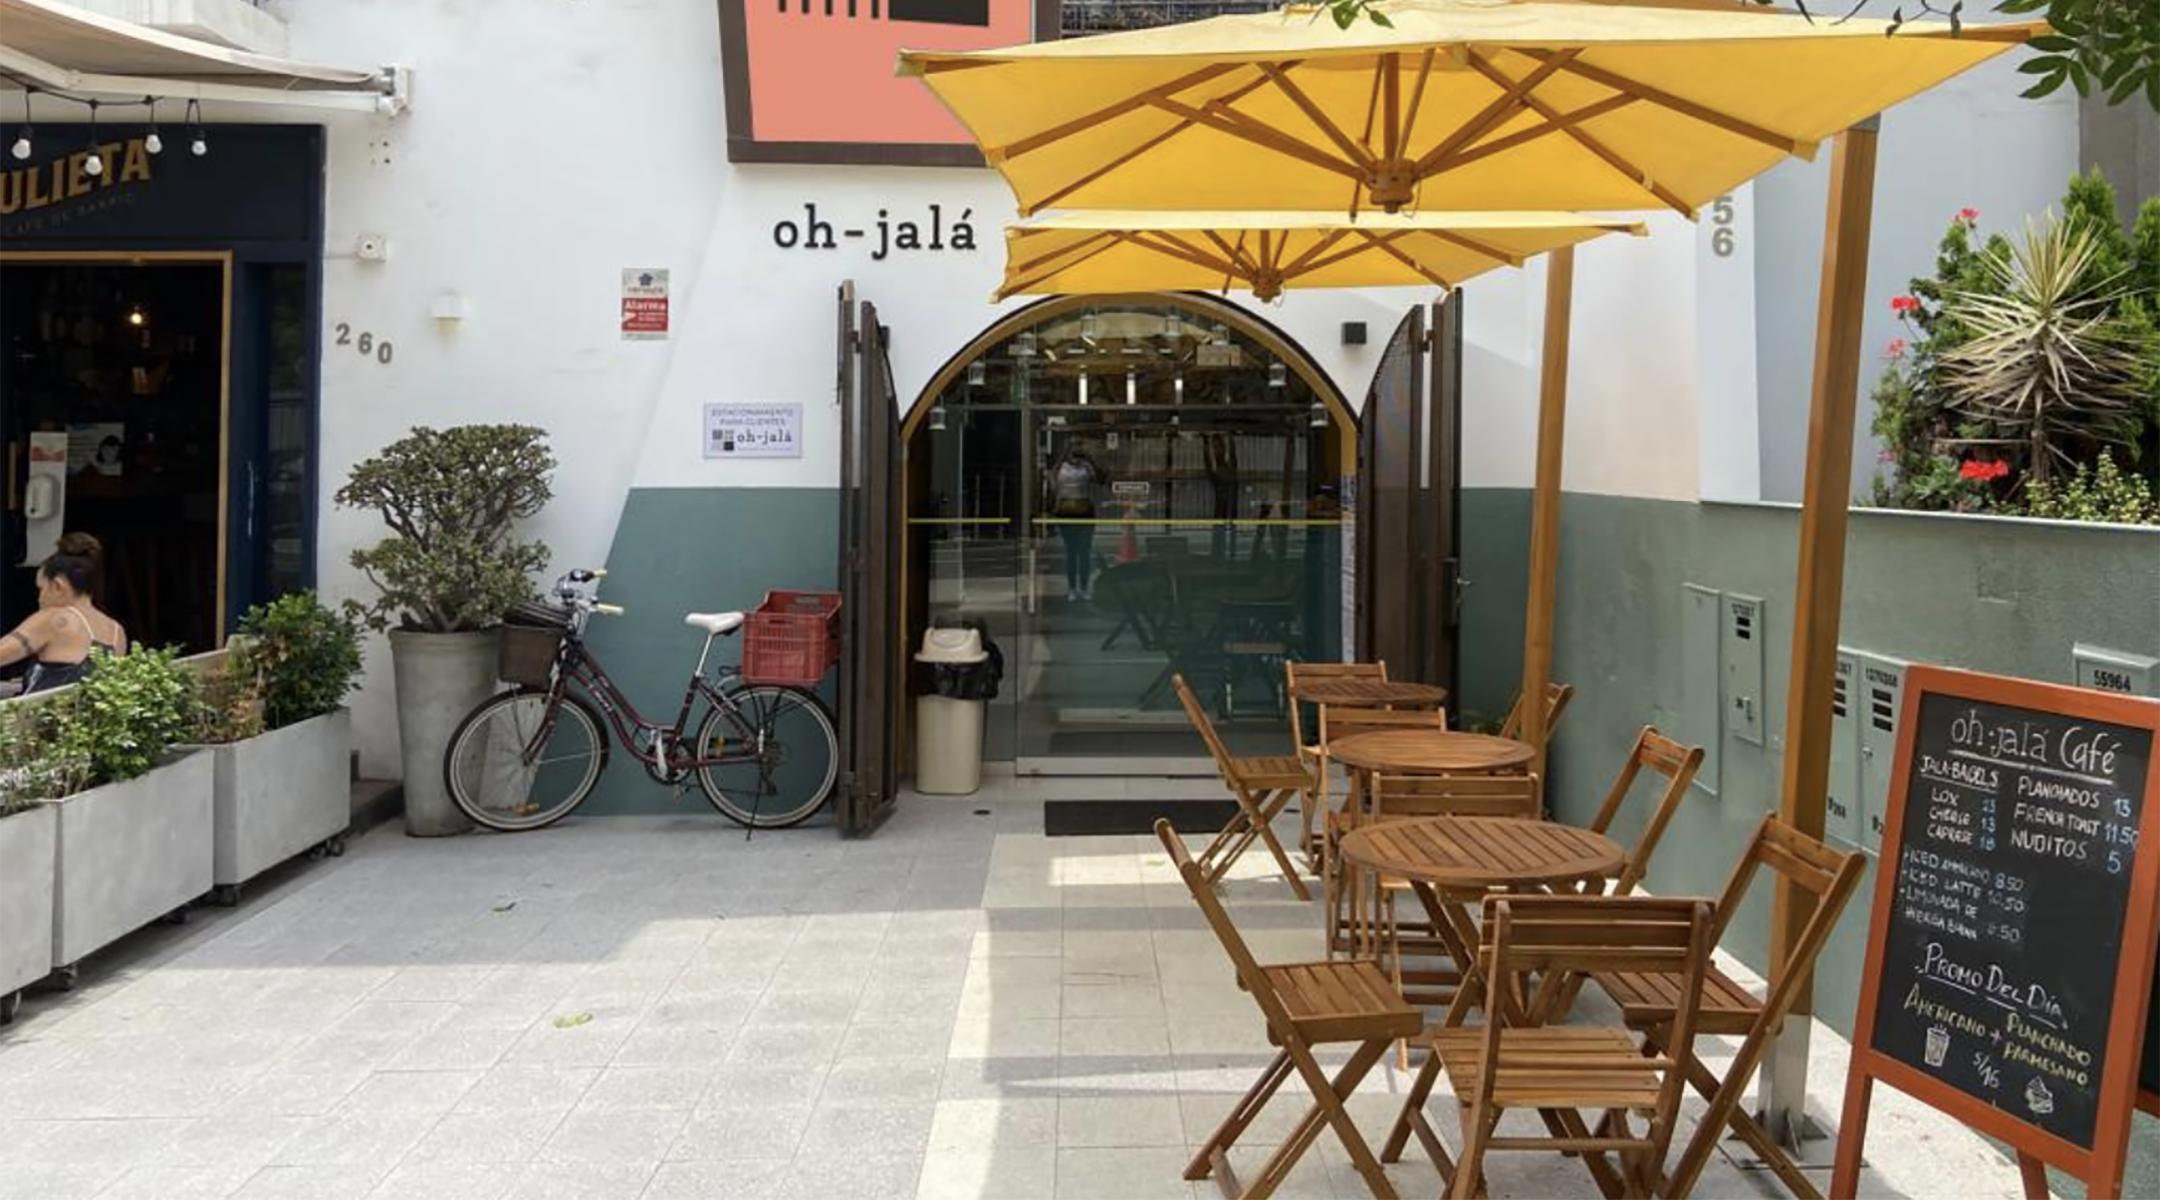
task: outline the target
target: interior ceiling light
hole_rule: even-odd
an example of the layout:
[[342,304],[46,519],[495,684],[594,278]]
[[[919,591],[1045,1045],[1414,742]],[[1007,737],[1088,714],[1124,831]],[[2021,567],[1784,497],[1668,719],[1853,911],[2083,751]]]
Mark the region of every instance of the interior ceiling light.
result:
[[1169,313],[1164,316],[1163,337],[1173,339],[1180,337],[1182,332],[1182,326],[1180,318],[1174,313]]
[[1137,380],[1135,372],[1129,371],[1125,375],[1126,391],[1126,403],[1129,407],[1137,404]]
[[144,150],[151,155],[159,155],[163,149],[163,142],[159,132],[157,116],[157,98],[149,95],[144,102],[149,107],[149,131],[144,140]]
[[1313,428],[1323,429],[1332,425],[1331,417],[1324,402],[1316,398],[1311,407],[1310,414],[1310,423]]
[[1096,342],[1097,330],[1097,320],[1095,315],[1091,312],[1082,315],[1080,339],[1092,346]]
[[1229,342],[1227,327],[1222,324],[1216,324],[1212,329],[1210,343],[1216,346],[1228,346]]
[[1089,376],[1083,371],[1078,374],[1078,403],[1083,406],[1089,405]]
[[940,404],[934,406],[929,415],[928,428],[934,432],[941,432],[947,429],[947,414],[944,406]]
[[1017,336],[1014,343],[1013,354],[1016,358],[1032,358],[1036,353],[1036,337],[1032,331],[1024,331]]
[[91,99],[88,103],[89,113],[89,147],[82,169],[85,175],[95,179],[103,175],[105,166],[99,150],[97,123],[99,102]]
[[1287,369],[1285,364],[1279,360],[1270,364],[1268,371],[1268,387],[1276,389],[1286,388],[1287,380]]
[[966,376],[967,383],[972,386],[981,386],[986,382],[987,364],[978,358],[968,364]]

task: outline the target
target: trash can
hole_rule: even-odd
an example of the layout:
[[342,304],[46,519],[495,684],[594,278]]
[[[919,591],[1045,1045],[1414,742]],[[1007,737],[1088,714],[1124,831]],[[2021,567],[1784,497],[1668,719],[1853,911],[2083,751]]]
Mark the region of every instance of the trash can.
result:
[[927,631],[918,655],[915,786],[920,794],[963,795],[974,793],[980,785],[986,704],[995,697],[1002,674],[1002,657],[994,643],[985,638],[979,623],[961,627],[934,627]]

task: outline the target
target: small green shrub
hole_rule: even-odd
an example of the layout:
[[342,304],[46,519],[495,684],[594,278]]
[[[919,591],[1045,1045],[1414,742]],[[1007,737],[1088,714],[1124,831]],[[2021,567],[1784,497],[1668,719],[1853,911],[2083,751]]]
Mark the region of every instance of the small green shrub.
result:
[[59,705],[51,703],[25,703],[0,707],[0,817],[24,810],[41,801],[57,798],[73,790],[82,773],[81,763],[64,757],[57,743],[56,730]]
[[251,675],[259,679],[264,721],[268,729],[278,729],[335,711],[353,687],[362,669],[358,624],[354,616],[329,609],[311,592],[300,592],[249,609],[240,622],[240,636],[228,658],[228,669],[236,675]]
[[263,677],[246,660],[243,640],[236,638],[229,643],[226,657],[217,669],[204,675],[199,682],[197,722],[194,740],[207,744],[229,744],[257,736],[265,731]]
[[197,696],[193,676],[177,665],[173,649],[136,649],[122,656],[93,650],[91,669],[69,694],[53,700],[59,756],[80,765],[82,788],[126,781],[141,776],[156,766],[169,749],[197,727]]
[[2080,463],[2067,481],[2031,480],[2026,491],[2031,516],[2054,519],[2129,524],[2160,524],[2160,504],[2147,480],[2140,475],[2123,473],[2116,465],[2112,455],[2104,450],[2092,468]]

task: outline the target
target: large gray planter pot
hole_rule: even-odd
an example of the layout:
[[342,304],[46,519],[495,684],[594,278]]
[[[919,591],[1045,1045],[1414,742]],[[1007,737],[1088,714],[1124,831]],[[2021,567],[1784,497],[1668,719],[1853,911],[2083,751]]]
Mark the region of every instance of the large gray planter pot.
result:
[[58,815],[52,967],[70,967],[91,953],[188,904],[211,889],[213,870],[214,761],[210,754],[186,753],[132,781],[103,786],[52,803]]
[[394,631],[390,633],[401,749],[407,833],[413,836],[444,836],[468,831],[472,826],[447,793],[444,783],[444,754],[458,725],[470,711],[496,691],[499,635],[491,631],[446,634]]
[[53,922],[55,850],[59,812],[56,806],[42,805],[0,819],[0,1021],[12,1020],[21,990],[49,974],[53,964]]
[[349,710],[340,710],[238,742],[207,747],[215,765],[215,846],[213,882],[221,888],[234,887],[302,852],[340,836],[350,824],[352,720]]

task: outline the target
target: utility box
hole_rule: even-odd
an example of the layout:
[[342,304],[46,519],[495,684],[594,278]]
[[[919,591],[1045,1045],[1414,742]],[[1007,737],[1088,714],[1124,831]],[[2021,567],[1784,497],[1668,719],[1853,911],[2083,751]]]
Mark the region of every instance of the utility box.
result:
[[1724,598],[1721,636],[1723,728],[1738,740],[1758,746],[1764,745],[1765,712],[1763,703],[1765,666],[1762,599],[1728,593]]
[[1865,826],[1859,750],[1860,739],[1858,657],[1852,650],[1841,648],[1837,656],[1832,702],[1832,736],[1826,808],[1826,835],[1831,841],[1854,849],[1862,845]]
[[2149,697],[2159,694],[2154,691],[2155,668],[2160,666],[2160,659],[2130,652],[2079,643],[2073,647],[2074,680],[2078,686],[2098,690]]
[[1901,714],[1906,662],[1872,655],[1859,655],[1857,662],[1859,681],[1858,709],[1860,760],[1859,772],[1863,814],[1862,847],[1872,854],[1879,854],[1887,819],[1887,807],[1894,768],[1898,724]]
[[1718,793],[1722,737],[1721,592],[1690,583],[1683,584],[1681,615],[1681,702],[1676,733],[1683,743],[1703,748],[1704,758],[1694,780],[1694,786],[1713,796]]

